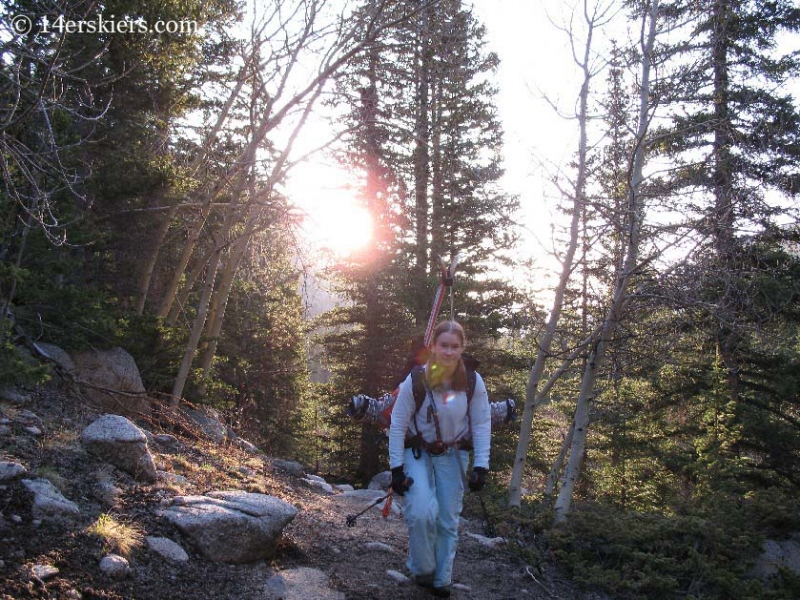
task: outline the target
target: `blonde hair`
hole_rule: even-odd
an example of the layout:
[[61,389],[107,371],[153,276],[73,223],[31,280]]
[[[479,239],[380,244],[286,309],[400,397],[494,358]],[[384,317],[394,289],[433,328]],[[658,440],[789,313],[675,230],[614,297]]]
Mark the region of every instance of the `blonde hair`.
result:
[[[442,321],[436,327],[433,332],[431,342],[431,347],[436,344],[439,337],[445,333],[452,333],[458,336],[461,342],[462,347],[466,346],[466,338],[463,327],[457,321]],[[467,391],[467,380],[466,367],[461,357],[459,361],[453,376],[451,384],[452,389],[458,391]],[[430,351],[427,363],[427,375],[429,382],[432,386],[438,385],[441,381],[436,381],[436,377],[431,377],[434,371],[432,367]]]

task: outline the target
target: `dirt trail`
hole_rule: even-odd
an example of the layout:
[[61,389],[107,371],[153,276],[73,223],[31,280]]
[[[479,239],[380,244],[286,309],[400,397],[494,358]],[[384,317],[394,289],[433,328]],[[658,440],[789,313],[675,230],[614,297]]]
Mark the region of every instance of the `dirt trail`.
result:
[[[370,504],[368,500],[341,495],[317,497],[307,496],[301,513],[285,531],[286,540],[298,550],[296,566],[310,566],[321,570],[329,575],[332,587],[344,593],[347,599],[433,598],[430,593],[409,581],[398,581],[386,572],[393,571],[409,576],[405,563],[407,548],[407,530],[401,514],[394,511],[386,518],[381,517],[380,504],[358,518],[354,527],[346,526],[346,516],[360,512]],[[462,518],[458,553],[455,561],[453,597],[459,599],[578,598],[564,582],[534,580],[531,569],[504,548],[490,548],[469,534],[484,535],[484,523],[476,519]],[[287,559],[285,566],[291,568],[293,561]]]
[[[55,390],[38,390],[27,408],[35,412],[45,431],[44,436],[34,435],[19,422],[24,410],[0,404],[0,422],[7,422],[5,435],[0,437],[0,460],[23,463],[30,474],[49,473],[59,484],[65,496],[79,503],[82,513],[80,522],[65,526],[34,520],[31,509],[32,495],[16,480],[0,484],[0,600],[24,598],[67,598],[115,600],[173,598],[183,600],[274,600],[282,596],[269,587],[275,575],[293,570],[296,577],[315,569],[325,574],[332,594],[312,594],[313,598],[330,597],[353,599],[433,598],[409,580],[396,580],[389,571],[406,575],[407,531],[401,515],[394,511],[384,520],[379,505],[370,509],[348,528],[346,518],[370,506],[370,499],[340,493],[330,494],[301,477],[277,470],[271,459],[188,437],[179,437],[180,451],[155,454],[158,465],[188,481],[179,491],[165,484],[142,485],[87,456],[79,442],[80,431],[98,415]],[[244,566],[210,562],[158,514],[175,494],[198,494],[227,489],[240,489],[277,496],[301,509],[286,530],[275,557]],[[454,569],[454,599],[587,599],[592,596],[580,594],[551,567],[536,574],[505,548],[488,548],[469,535],[485,533],[478,503],[468,496]],[[140,544],[128,553],[130,575],[118,581],[101,575],[97,564],[110,551],[101,539],[87,532],[87,526],[107,512],[146,535],[170,537],[184,545],[191,559],[179,564],[165,560]],[[121,493],[110,507],[93,494],[99,475],[111,476]],[[55,566],[58,574],[44,581],[30,574],[36,565]]]

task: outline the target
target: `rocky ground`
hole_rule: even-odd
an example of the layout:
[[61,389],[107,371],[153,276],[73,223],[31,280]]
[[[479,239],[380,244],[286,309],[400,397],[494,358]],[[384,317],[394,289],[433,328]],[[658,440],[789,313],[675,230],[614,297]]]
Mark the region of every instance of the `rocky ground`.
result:
[[[34,390],[24,405],[0,401],[0,461],[15,461],[25,466],[29,476],[50,479],[66,497],[80,505],[81,517],[77,522],[60,524],[32,517],[31,495],[17,479],[0,482],[0,598],[207,599],[329,598],[356,599],[431,598],[427,591],[406,580],[405,558],[407,539],[402,517],[394,511],[383,519],[379,506],[369,510],[349,528],[346,517],[369,507],[369,500],[340,493],[331,494],[301,476],[281,471],[269,458],[173,431],[180,443],[176,449],[154,455],[159,469],[187,478],[187,484],[164,483],[141,484],[86,454],[79,441],[81,430],[97,416],[96,412],[56,390]],[[273,495],[298,507],[298,515],[285,530],[276,555],[271,560],[245,565],[231,565],[211,562],[195,551],[176,529],[158,515],[176,494],[200,494],[222,489],[237,489]],[[454,575],[454,598],[588,598],[558,576],[554,565],[528,566],[506,547],[489,547],[478,536],[485,533],[479,503],[468,499]],[[136,532],[128,549],[113,548],[88,528],[103,514],[110,514]],[[170,562],[140,542],[146,536],[163,536],[179,542],[190,556],[187,562]],[[125,555],[131,571],[120,580],[100,573],[99,561],[111,551]],[[111,498],[96,494],[98,480],[111,480],[119,493]],[[164,424],[151,424],[155,434]]]

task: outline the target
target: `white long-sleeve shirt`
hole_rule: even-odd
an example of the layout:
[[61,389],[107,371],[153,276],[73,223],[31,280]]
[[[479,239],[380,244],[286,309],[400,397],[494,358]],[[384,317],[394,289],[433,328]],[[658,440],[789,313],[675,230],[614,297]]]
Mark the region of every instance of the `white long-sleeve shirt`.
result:
[[[428,393],[415,418],[414,415],[416,406],[413,391],[412,375],[409,375],[399,387],[398,396],[392,412],[389,434],[389,456],[390,468],[402,467],[406,434],[416,435],[418,426],[423,439],[430,444],[437,441],[436,427],[433,417],[429,417],[430,398]],[[467,392],[448,391],[443,393],[438,389],[432,391],[437,409],[442,442],[449,444],[469,436],[469,420],[467,416]],[[476,373],[475,391],[469,405],[472,428],[472,440],[474,451],[474,466],[488,468],[489,464],[491,435],[491,414],[486,387],[480,375]]]

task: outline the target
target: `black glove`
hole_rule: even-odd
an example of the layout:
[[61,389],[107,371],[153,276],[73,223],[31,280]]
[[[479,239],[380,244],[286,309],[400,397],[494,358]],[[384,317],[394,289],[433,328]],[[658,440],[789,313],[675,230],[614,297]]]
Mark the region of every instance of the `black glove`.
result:
[[411,484],[411,480],[406,477],[402,466],[393,468],[391,471],[392,475],[391,489],[400,496],[403,496],[405,492]]
[[475,492],[480,491],[484,488],[486,481],[487,469],[482,467],[474,467],[469,477],[468,484],[470,490]]

